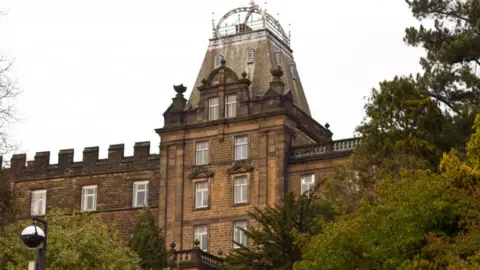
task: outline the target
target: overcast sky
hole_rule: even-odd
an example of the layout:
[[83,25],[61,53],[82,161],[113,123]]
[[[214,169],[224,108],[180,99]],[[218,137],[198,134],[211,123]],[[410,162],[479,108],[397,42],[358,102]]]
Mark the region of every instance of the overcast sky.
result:
[[[0,0],[0,9],[8,14],[0,17],[0,52],[14,60],[12,74],[23,92],[16,102],[17,116],[23,120],[11,127],[11,137],[20,144],[17,153],[27,153],[27,159],[32,160],[36,151],[51,151],[51,162],[56,162],[58,150],[68,148],[75,148],[75,161],[81,160],[83,147],[100,146],[100,158],[107,158],[109,144],[125,143],[126,155],[132,155],[135,141],[151,141],[153,152],[158,153],[159,137],[153,130],[163,126],[163,113],[170,104],[174,94],[173,85],[182,83],[188,86],[187,98],[191,91],[212,34],[212,11],[217,22],[230,9],[250,4],[248,0],[178,0],[172,1],[148,0]],[[270,0],[267,4],[267,11],[278,18],[287,32],[291,22],[292,40],[291,45],[313,117],[321,124],[329,123],[336,139],[352,137],[354,129],[364,117],[363,106],[370,90],[383,80],[420,71],[418,60],[424,51],[406,46],[402,40],[406,26],[418,25],[404,0],[344,0],[340,1]],[[264,1],[256,3],[265,7]]]

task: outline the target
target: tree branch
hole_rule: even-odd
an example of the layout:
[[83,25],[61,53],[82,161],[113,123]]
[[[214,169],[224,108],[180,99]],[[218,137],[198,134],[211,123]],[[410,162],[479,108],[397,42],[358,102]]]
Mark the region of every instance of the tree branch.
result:
[[450,108],[453,111],[458,114],[459,114],[459,111],[455,109],[451,103],[445,98],[439,95],[435,94],[431,92],[428,92],[428,95],[431,97],[436,99],[440,101]]

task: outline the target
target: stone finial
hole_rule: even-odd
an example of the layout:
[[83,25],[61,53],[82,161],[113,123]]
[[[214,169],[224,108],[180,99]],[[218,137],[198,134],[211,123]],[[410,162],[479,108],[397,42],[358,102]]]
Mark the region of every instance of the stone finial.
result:
[[176,245],[174,241],[172,241],[170,245],[171,250],[175,250]]
[[225,66],[226,62],[225,58],[224,60],[223,58],[220,62],[222,66]]
[[176,112],[181,111],[185,108],[186,102],[186,100],[183,95],[187,88],[182,84],[178,85],[174,85],[174,89],[177,93],[177,95],[172,99],[173,101],[171,107],[171,111]]
[[330,126],[329,123],[326,123],[325,126],[326,129],[329,129]]
[[201,82],[203,86],[207,85],[208,81],[204,78],[201,80]]
[[270,83],[270,88],[280,94],[283,94],[285,89],[285,85],[282,81],[281,78],[283,75],[284,74],[281,67],[279,66],[276,68],[272,68],[270,71],[273,77],[272,81]]
[[246,71],[243,71],[241,75],[242,75],[243,79],[246,79],[247,75],[248,75]]
[[280,77],[284,76],[282,75],[284,74],[282,69],[281,66],[277,66],[277,68],[272,68],[270,71],[272,75],[274,78],[274,80],[280,80]]
[[199,247],[200,243],[201,242],[197,239],[195,239],[194,243],[194,247],[197,248]]
[[178,85],[174,85],[174,89],[177,93],[177,97],[183,97],[183,93],[185,92],[187,88],[182,84]]

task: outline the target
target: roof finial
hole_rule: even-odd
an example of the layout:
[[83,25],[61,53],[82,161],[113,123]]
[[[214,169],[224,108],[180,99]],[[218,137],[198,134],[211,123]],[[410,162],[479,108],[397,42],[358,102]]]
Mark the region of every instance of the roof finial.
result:
[[253,8],[254,8],[255,4],[254,0],[250,0],[250,7]]
[[288,39],[289,46],[291,42],[291,24],[289,24],[289,28]]
[[216,13],[212,12],[212,30],[213,36],[215,39],[217,35],[216,34],[215,20],[214,15]]

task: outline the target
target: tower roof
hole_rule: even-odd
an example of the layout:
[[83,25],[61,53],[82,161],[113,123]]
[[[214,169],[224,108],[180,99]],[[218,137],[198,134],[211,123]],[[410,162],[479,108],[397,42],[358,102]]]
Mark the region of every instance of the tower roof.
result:
[[199,93],[197,87],[201,85],[202,80],[207,78],[215,69],[219,68],[221,60],[225,60],[233,71],[239,75],[245,72],[248,80],[252,82],[249,88],[250,99],[263,95],[269,90],[272,77],[270,70],[280,67],[284,71],[284,75],[281,79],[285,85],[285,93],[291,92],[295,106],[310,116],[310,112],[290,46],[290,41],[279,21],[251,1],[250,6],[237,8],[226,13],[220,20],[217,25],[213,24],[213,37],[210,41],[206,54],[185,110],[196,108],[199,101]]
[[237,8],[231,10],[224,15],[213,30],[213,37],[215,38],[238,34],[238,25],[244,25],[252,31],[263,29],[267,29],[273,33],[278,39],[289,45],[290,44],[290,40],[280,23],[271,15],[254,3],[254,1],[250,1],[250,6]]

